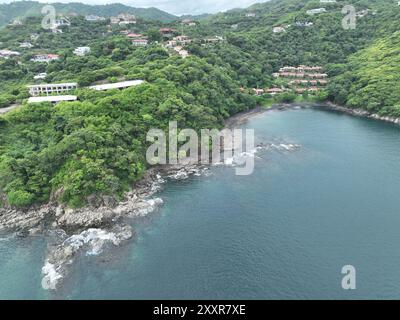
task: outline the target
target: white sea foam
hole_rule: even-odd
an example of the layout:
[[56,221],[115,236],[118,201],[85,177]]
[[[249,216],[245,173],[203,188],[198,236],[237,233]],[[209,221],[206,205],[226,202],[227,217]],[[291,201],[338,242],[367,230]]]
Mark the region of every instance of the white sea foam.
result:
[[130,226],[117,226],[111,231],[100,229],[92,228],[84,231],[79,234],[73,235],[66,239],[59,245],[55,247],[50,251],[48,256],[42,269],[42,274],[44,274],[42,281],[42,287],[47,290],[55,290],[68,271],[67,266],[73,263],[75,255],[85,248],[87,256],[98,255],[103,252],[103,248],[106,243],[110,243],[116,246],[120,245],[121,241],[127,240],[132,237],[132,232]]
[[43,289],[48,290],[55,290],[59,281],[64,277],[59,273],[57,271],[55,265],[47,261],[46,261],[44,266],[42,268],[42,274],[44,274],[44,276],[42,280],[42,285]]

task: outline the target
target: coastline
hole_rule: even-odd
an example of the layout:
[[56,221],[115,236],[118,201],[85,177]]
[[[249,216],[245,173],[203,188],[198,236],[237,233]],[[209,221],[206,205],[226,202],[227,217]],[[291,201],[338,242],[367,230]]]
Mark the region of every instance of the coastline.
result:
[[[83,251],[88,255],[99,255],[103,250],[103,246],[109,243],[118,246],[135,236],[132,224],[133,218],[147,215],[155,211],[163,205],[163,200],[155,195],[162,189],[162,185],[168,180],[182,180],[194,175],[198,176],[207,174],[208,167],[200,164],[192,164],[190,165],[171,165],[157,166],[149,168],[143,178],[132,186],[131,190],[125,193],[123,199],[119,201],[111,196],[93,197],[89,202],[88,206],[78,209],[70,209],[58,204],[54,199],[47,204],[35,206],[24,210],[7,207],[0,208],[0,232],[14,233],[20,236],[28,236],[41,235],[54,239],[53,245],[48,247],[42,271],[43,277],[42,285],[44,289],[56,290],[69,273],[71,265],[76,257]],[[364,110],[352,109],[328,103],[285,103],[275,104],[268,108],[258,107],[237,114],[225,120],[224,125],[227,129],[244,124],[247,121],[266,112],[277,110],[282,111],[309,107],[325,109],[331,111],[346,113],[351,115],[400,124],[400,118],[382,117],[378,115],[371,114]]]
[[[134,185],[129,192],[125,193],[123,200],[118,201],[112,196],[93,197],[87,206],[79,209],[70,209],[58,204],[54,199],[45,204],[33,206],[26,209],[17,209],[5,206],[0,208],[0,232],[16,232],[22,235],[32,235],[41,233],[51,229],[61,228],[70,234],[90,228],[108,227],[116,221],[126,216],[143,215],[144,212],[150,212],[160,205],[147,200],[161,189],[162,185],[167,177],[175,177],[175,179],[184,179],[192,175],[199,173],[206,168],[196,164],[191,165],[171,165],[157,166],[149,168],[143,178]],[[318,103],[277,103],[267,108],[260,106],[241,112],[226,119],[224,123],[224,128],[231,128],[238,126],[255,117],[270,111],[278,110],[283,111],[296,108],[304,108],[309,107],[344,113],[354,116],[368,118],[396,124],[400,124],[400,118],[377,115],[361,109],[353,109],[337,105],[330,102]]]
[[324,102],[326,103],[315,104],[315,105],[309,104],[313,107],[323,108],[329,111],[334,111],[348,114],[353,116],[367,118],[381,121],[393,123],[399,125],[400,125],[400,117],[396,118],[397,117],[383,116],[382,116],[378,114],[369,112],[363,109],[354,109],[334,104],[335,103],[329,102]]

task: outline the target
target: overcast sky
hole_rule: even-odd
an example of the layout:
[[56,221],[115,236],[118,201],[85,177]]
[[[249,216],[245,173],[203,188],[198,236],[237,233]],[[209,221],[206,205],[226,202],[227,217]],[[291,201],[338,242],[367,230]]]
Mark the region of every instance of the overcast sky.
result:
[[[221,11],[225,11],[229,9],[241,7],[242,8],[258,2],[264,2],[269,0],[119,0],[75,0],[71,1],[65,0],[38,0],[41,2],[81,2],[89,4],[101,4],[118,2],[133,6],[134,7],[156,7],[160,9],[176,15],[189,14],[214,13]],[[0,3],[11,2],[11,0],[0,0]]]

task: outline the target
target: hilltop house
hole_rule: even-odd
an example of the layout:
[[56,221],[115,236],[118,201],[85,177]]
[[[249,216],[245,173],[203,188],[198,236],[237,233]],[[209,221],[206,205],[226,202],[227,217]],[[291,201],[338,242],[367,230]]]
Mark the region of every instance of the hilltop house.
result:
[[248,12],[248,14],[247,12],[245,16],[248,17],[252,17],[250,18],[256,17],[256,13],[252,12]]
[[184,19],[183,21],[182,19],[182,24],[184,24],[188,26],[195,26],[197,25],[196,22],[193,21],[189,19]]

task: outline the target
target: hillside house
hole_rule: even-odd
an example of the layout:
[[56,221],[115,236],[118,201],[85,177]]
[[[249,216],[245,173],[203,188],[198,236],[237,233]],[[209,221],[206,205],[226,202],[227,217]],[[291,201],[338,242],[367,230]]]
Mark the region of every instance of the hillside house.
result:
[[20,48],[25,48],[29,49],[33,47],[33,45],[29,42],[23,42],[19,44]]
[[99,91],[105,91],[115,89],[124,89],[130,87],[139,85],[145,82],[142,80],[129,80],[131,81],[126,81],[114,83],[105,84],[90,86],[89,89],[91,89]]
[[35,81],[36,80],[42,80],[46,78],[47,77],[47,73],[40,73],[38,74],[33,77]]
[[313,26],[313,22],[305,21],[301,22],[303,21],[296,21],[295,24],[295,26],[300,27],[309,27]]
[[253,90],[255,94],[255,95],[260,96],[264,94],[264,92],[265,94],[264,89],[253,88]]
[[80,56],[84,56],[89,53],[90,53],[91,49],[90,47],[77,47],[73,52],[75,55]]
[[50,102],[55,104],[56,103],[64,101],[75,101],[77,100],[77,96],[71,95],[59,95],[55,96],[48,96],[30,97],[28,100],[28,104],[37,103]]
[[308,10],[305,12],[309,15],[314,15],[324,13],[328,11],[324,8],[317,8],[315,9]]
[[143,36],[142,34],[131,33],[129,33],[128,32],[127,37],[132,39],[144,37]]
[[117,24],[121,26],[126,25],[135,24],[137,23],[136,18],[134,15],[126,13],[122,13],[118,15],[118,16],[110,18],[110,23],[113,24]]
[[176,30],[169,28],[163,28],[159,29],[159,31],[162,35],[163,37],[168,38],[172,37],[176,31]]
[[133,39],[132,41],[132,45],[138,47],[142,46],[143,47],[148,45],[148,39],[143,38],[141,39]]
[[78,87],[77,83],[60,83],[56,84],[45,84],[31,85],[27,86],[29,89],[29,94],[34,97],[36,97],[44,95],[48,96],[50,95],[63,93],[68,92],[77,88]]
[[94,15],[86,15],[85,18],[85,20],[91,22],[104,21],[107,19],[105,18],[100,16]]
[[60,17],[58,18],[54,21],[53,28],[57,28],[63,26],[70,26],[71,24],[69,20],[67,18],[63,17]]
[[267,91],[267,93],[271,95],[275,95],[281,93],[285,92],[284,91],[284,90],[280,88],[276,88],[277,87],[273,88],[269,88]]
[[30,36],[31,41],[35,41],[39,38],[39,34],[36,33],[32,33]]
[[273,33],[281,33],[286,31],[285,27],[281,26],[275,26],[277,27],[273,27]]
[[178,44],[184,46],[189,44],[193,41],[187,36],[183,35],[175,37],[174,36],[173,41],[174,41]]
[[11,57],[15,56],[19,56],[20,54],[20,53],[16,51],[12,51],[7,49],[3,49],[5,50],[0,50],[0,58],[9,59]]
[[30,61],[35,62],[45,62],[47,63],[58,60],[60,58],[59,55],[55,54],[38,54],[40,55],[35,55],[34,57],[30,59]]

